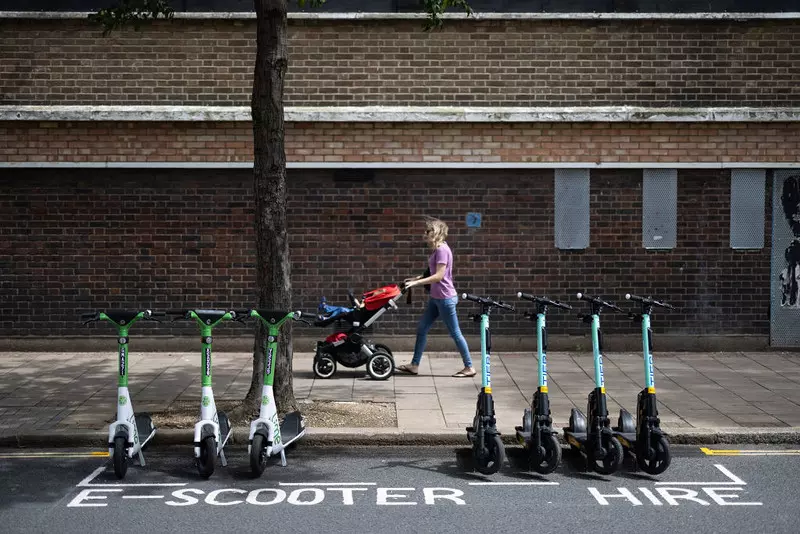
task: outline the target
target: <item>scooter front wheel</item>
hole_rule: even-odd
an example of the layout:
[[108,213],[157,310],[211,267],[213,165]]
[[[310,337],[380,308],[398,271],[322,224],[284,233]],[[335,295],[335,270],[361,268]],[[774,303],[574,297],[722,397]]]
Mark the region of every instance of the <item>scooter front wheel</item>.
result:
[[534,469],[538,474],[550,474],[557,468],[560,463],[562,455],[561,447],[558,438],[554,433],[544,436],[539,450],[532,451],[531,461]]
[[612,436],[608,441],[605,456],[601,459],[595,459],[591,453],[590,458],[590,463],[596,472],[605,475],[612,474],[618,470],[622,465],[624,454],[623,448],[617,438]]
[[217,446],[215,438],[212,436],[208,436],[200,441],[200,454],[196,461],[199,474],[205,478],[209,478],[214,472],[217,453]]
[[671,462],[671,456],[668,443],[666,439],[663,435],[657,435],[653,434],[650,441],[645,450],[637,454],[637,462],[640,468],[649,475],[657,475],[663,473],[669,466]]
[[484,450],[480,450],[481,448],[477,442],[473,446],[473,453],[476,470],[483,474],[493,474],[498,472],[505,460],[505,454],[503,442],[500,436],[495,435],[486,440]]
[[265,439],[262,434],[256,433],[253,437],[250,449],[250,465],[252,474],[257,477],[261,475],[265,469],[268,461],[267,451],[267,447],[264,445]]
[[127,449],[127,439],[123,436],[119,436],[114,438],[113,457],[113,465],[115,474],[118,479],[123,479],[126,474],[128,466]]

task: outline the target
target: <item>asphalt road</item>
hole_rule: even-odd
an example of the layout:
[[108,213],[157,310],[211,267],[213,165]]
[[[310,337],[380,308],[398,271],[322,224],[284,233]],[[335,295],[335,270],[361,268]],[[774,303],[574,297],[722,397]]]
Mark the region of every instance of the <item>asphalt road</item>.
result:
[[145,468],[132,463],[124,480],[118,482],[104,457],[88,457],[92,450],[41,450],[0,449],[0,530],[7,533],[166,532],[365,532],[376,533],[404,531],[441,533],[473,531],[600,532],[604,531],[673,532],[748,532],[795,533],[800,531],[800,492],[796,491],[800,470],[800,454],[775,454],[792,448],[750,446],[741,448],[759,451],[759,455],[735,456],[708,456],[697,447],[673,446],[673,466],[659,478],[636,473],[630,463],[613,476],[601,476],[581,471],[581,459],[565,450],[564,461],[556,473],[543,477],[525,470],[521,449],[509,446],[509,462],[500,473],[486,477],[470,470],[468,448],[304,448],[301,443],[287,454],[288,466],[284,468],[275,460],[258,480],[250,476],[245,446],[235,444],[228,452],[228,467],[219,466],[210,480],[200,479],[193,465],[190,447],[154,448],[147,450]]

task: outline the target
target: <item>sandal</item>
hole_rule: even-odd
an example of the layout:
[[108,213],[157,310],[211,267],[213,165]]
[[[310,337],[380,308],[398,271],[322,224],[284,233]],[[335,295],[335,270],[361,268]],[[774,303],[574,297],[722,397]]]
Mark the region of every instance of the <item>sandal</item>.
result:
[[452,375],[452,377],[464,378],[467,377],[474,377],[477,373],[478,372],[474,370],[470,372],[462,370]]
[[401,372],[412,375],[418,375],[419,373],[417,370],[416,372],[412,370],[411,369],[409,364],[404,364],[399,366],[396,369]]

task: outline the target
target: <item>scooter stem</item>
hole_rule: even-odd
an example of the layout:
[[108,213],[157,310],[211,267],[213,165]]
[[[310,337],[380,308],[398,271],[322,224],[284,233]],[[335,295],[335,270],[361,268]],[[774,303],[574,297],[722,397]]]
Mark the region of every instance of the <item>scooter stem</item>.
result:
[[481,338],[482,360],[482,388],[485,393],[492,393],[491,384],[490,357],[491,347],[491,337],[489,329],[489,318],[488,314],[481,314]]

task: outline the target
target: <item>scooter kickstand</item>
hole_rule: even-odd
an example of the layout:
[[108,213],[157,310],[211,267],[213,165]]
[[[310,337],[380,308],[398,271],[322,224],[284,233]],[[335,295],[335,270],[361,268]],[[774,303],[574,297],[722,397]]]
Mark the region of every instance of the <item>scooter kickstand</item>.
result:
[[140,466],[145,466],[145,461],[143,453],[141,449],[138,452],[138,456],[140,464]]
[[221,449],[219,454],[221,462],[221,464],[223,467],[227,466],[227,463],[224,452],[224,449]]
[[285,453],[284,449],[283,451],[282,449],[280,453],[281,459],[281,463],[282,467],[286,467],[287,465]]

